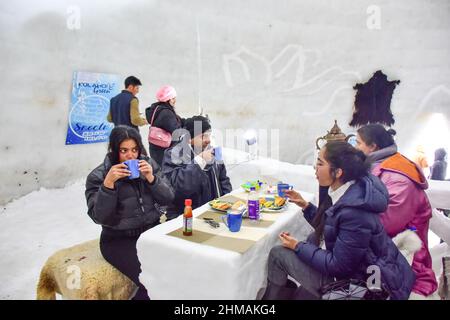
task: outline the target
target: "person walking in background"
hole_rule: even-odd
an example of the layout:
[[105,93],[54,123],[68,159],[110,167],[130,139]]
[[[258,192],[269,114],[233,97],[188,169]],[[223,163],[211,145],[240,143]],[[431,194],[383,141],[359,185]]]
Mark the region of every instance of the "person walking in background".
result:
[[[437,180],[441,181],[446,180],[447,170],[447,163],[446,159],[447,157],[447,153],[445,149],[444,148],[440,148],[436,150],[435,151],[435,157],[434,162],[430,169],[430,179],[433,180]],[[445,216],[449,217],[450,213],[450,209],[442,209],[438,208],[438,210],[442,212]],[[443,240],[441,240],[442,244]]]
[[447,171],[447,163],[446,159],[447,157],[447,153],[445,149],[444,148],[440,148],[436,150],[435,151],[435,157],[434,162],[430,169],[430,179],[433,180],[439,180],[441,181],[446,179]]
[[140,80],[133,76],[129,76],[124,80],[125,89],[110,100],[110,109],[107,118],[108,121],[114,123],[115,126],[122,125],[126,125],[134,128],[138,130],[138,127],[148,124],[146,120],[140,116],[139,107],[139,101],[136,95],[138,94],[140,86],[142,85]]
[[[167,85],[162,87],[157,91],[156,96],[158,101],[154,103],[149,107],[145,111],[147,122],[152,126],[160,128],[173,135],[175,131],[183,126],[183,119],[179,116],[177,114],[175,110],[176,98],[177,94],[173,87]],[[151,157],[161,166],[166,148],[154,144],[149,141],[149,149]],[[177,137],[172,137],[172,145],[178,141]]]

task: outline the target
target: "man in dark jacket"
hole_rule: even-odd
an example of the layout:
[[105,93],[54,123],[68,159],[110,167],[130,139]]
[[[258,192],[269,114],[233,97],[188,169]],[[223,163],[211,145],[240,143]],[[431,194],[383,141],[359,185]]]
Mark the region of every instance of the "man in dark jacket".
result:
[[211,126],[207,118],[200,116],[195,116],[185,120],[185,128],[188,132],[179,143],[165,152],[163,162],[163,171],[175,190],[175,201],[167,208],[167,219],[173,219],[183,213],[184,203],[184,199],[192,199],[192,205],[193,209],[201,206],[209,201],[231,192],[232,188],[230,180],[227,176],[225,165],[215,160],[210,143]]
[[139,102],[136,96],[139,91],[140,86],[142,85],[140,80],[134,76],[130,76],[125,79],[125,90],[122,90],[122,92],[114,97],[110,101],[110,110],[108,114],[107,119],[109,122],[113,122],[115,126],[122,125],[126,125],[138,129],[138,126],[140,126],[148,124],[146,119],[140,117],[139,106]]

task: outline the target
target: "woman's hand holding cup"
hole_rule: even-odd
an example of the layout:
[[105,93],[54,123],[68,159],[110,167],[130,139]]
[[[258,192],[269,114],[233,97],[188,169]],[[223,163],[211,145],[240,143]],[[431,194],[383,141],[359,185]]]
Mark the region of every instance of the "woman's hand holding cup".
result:
[[114,189],[114,185],[116,181],[122,178],[128,177],[132,174],[131,173],[127,168],[128,168],[124,163],[120,163],[111,167],[106,176],[104,180],[104,186],[110,189]]
[[151,166],[148,162],[144,160],[140,160],[139,163],[139,170],[149,183],[154,183],[152,182],[156,179],[155,178],[153,174],[153,170]]
[[301,194],[293,190],[285,190],[284,193],[287,198],[292,202],[294,203],[303,209],[304,209],[308,206],[308,202],[301,196]]
[[208,148],[199,154],[206,162],[207,163],[211,163],[213,160],[214,156],[213,151],[215,149],[211,148]]

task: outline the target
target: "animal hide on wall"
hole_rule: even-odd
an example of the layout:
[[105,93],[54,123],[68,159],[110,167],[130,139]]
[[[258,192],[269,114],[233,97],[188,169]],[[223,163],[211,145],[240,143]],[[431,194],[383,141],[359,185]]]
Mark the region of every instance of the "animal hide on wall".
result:
[[400,80],[388,81],[386,75],[381,70],[377,70],[368,82],[356,84],[353,89],[357,90],[355,98],[354,109],[352,119],[349,125],[353,127],[362,126],[371,123],[379,123],[384,124],[390,127],[395,123],[390,107],[392,95],[395,88],[400,82]]

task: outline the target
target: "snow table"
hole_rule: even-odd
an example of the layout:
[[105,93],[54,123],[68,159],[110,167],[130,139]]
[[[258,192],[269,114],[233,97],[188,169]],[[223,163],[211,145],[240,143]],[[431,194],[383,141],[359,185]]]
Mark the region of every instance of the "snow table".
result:
[[[278,234],[283,231],[287,231],[302,241],[313,230],[304,218],[300,208],[290,202],[285,210],[279,213],[263,213],[263,218],[274,222],[265,228],[242,226],[238,233],[231,233],[222,222],[219,229],[214,229],[200,219],[194,219],[194,235],[197,230],[204,230],[209,227],[211,231],[226,236],[227,231],[232,237],[247,232],[253,236],[261,232],[265,233],[263,237],[256,236],[256,241],[246,250],[242,253],[200,243],[191,242],[168,234],[180,228],[184,222],[182,216],[157,226],[142,235],[137,244],[137,248],[142,270],[140,280],[146,287],[152,299],[185,299],[189,300],[220,299],[255,299],[259,289],[265,286],[267,275],[267,266],[268,256],[271,248],[282,243],[278,239]],[[209,203],[193,211],[194,218],[199,216],[210,210]],[[306,200],[314,202],[314,194],[299,191]],[[232,192],[235,196],[241,194],[243,190],[239,189]]]
[[450,181],[442,181],[428,180],[429,187],[426,191],[428,197],[433,208],[437,208],[448,209],[450,210]]

